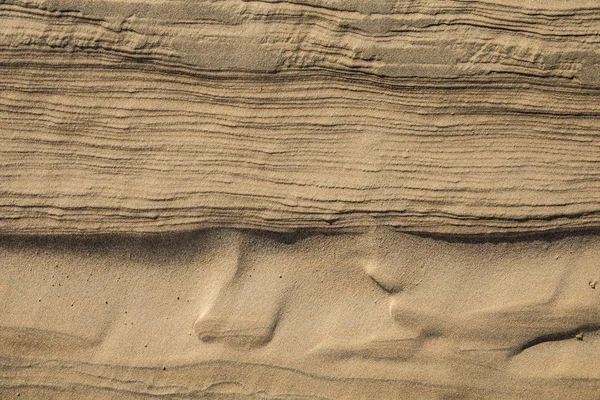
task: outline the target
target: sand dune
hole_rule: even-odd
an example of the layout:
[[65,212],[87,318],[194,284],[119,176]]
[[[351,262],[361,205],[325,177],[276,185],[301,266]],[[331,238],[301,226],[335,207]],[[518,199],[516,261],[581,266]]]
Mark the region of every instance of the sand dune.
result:
[[600,32],[600,8],[596,1],[330,0],[117,1],[113,0],[0,0],[0,398],[46,399],[255,398],[268,399],[584,399],[600,397],[600,173]]

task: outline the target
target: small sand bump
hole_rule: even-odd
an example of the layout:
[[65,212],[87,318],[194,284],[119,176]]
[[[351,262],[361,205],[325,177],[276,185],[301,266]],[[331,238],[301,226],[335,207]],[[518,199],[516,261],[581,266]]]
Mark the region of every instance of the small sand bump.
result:
[[589,284],[590,288],[595,289],[596,289],[597,283],[597,281],[593,280],[595,281],[589,281]]

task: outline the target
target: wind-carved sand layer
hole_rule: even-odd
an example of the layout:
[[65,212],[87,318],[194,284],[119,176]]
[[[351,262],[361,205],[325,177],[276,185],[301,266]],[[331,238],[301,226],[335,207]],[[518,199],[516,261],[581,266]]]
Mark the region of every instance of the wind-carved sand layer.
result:
[[392,226],[404,231],[462,234],[502,234],[599,228],[600,219],[598,164],[600,160],[599,118],[600,68],[600,8],[593,0],[504,2],[426,1],[150,1],[8,0],[0,2],[0,120],[2,132],[0,139],[0,232],[25,234],[158,232],[228,227],[286,231],[317,229],[356,231],[369,226]]
[[600,8],[597,1],[329,0],[117,1],[109,0],[0,0],[0,398],[344,398],[349,399],[446,398],[600,398],[600,285],[600,197],[600,50]]
[[2,238],[0,246],[4,274],[11,279],[3,282],[3,311],[0,315],[1,394],[69,398],[73,389],[89,398],[229,396],[280,398],[309,396],[332,398],[396,398],[400,396],[423,398],[471,397],[524,398],[594,397],[600,395],[600,360],[597,355],[600,344],[600,288],[594,289],[599,278],[600,240],[597,236],[541,237],[518,241],[470,242],[415,236],[378,228],[359,234],[287,234],[240,230],[208,230],[175,235],[145,236]]

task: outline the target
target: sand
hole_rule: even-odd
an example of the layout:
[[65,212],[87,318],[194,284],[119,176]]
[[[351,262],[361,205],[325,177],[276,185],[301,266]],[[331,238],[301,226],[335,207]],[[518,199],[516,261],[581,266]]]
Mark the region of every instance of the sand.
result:
[[600,34],[600,9],[594,1],[366,1],[304,0],[300,1],[0,0],[0,363],[0,398],[51,399],[244,399],[577,399],[600,398],[600,135]]
[[1,315],[2,393],[65,398],[76,396],[117,398],[162,396],[179,398],[209,396],[224,391],[252,397],[280,398],[309,396],[338,398],[459,397],[525,398],[586,397],[599,395],[600,360],[595,352],[600,341],[600,291],[592,284],[599,278],[600,241],[595,235],[510,242],[451,242],[379,229],[359,234],[293,236],[249,231],[216,229],[184,234],[140,237],[76,238],[59,236],[42,238],[3,238],[1,252],[3,263],[3,311]]

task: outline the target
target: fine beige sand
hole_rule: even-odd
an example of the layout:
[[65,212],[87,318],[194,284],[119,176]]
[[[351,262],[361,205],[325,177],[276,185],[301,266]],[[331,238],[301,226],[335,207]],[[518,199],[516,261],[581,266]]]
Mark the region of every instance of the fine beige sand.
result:
[[600,240],[596,235],[508,242],[454,242],[377,229],[361,234],[270,234],[265,232],[216,229],[183,234],[140,237],[120,236],[97,238],[50,237],[1,239],[3,311],[0,315],[2,397],[59,398],[254,398],[559,398],[594,398],[600,395],[600,334],[600,287],[595,288],[600,257]]
[[596,399],[600,393],[600,4],[591,0],[287,0],[0,0],[0,399]]

